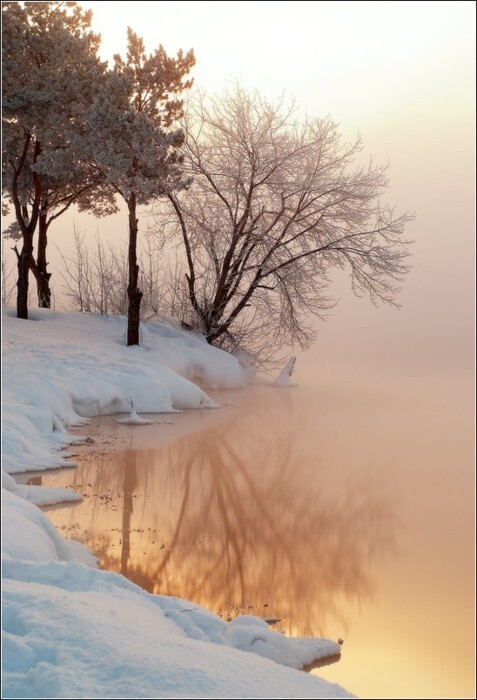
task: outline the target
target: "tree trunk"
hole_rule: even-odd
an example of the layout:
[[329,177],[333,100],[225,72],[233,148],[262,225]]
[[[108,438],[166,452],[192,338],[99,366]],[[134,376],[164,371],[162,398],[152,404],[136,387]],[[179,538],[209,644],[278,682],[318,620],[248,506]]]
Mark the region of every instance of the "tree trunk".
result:
[[128,286],[127,290],[128,296],[128,313],[127,346],[139,345],[140,304],[143,295],[138,286],[139,267],[137,263],[137,244],[138,222],[136,215],[136,197],[133,192],[128,199],[129,219],[129,249],[128,253],[129,271]]
[[[32,174],[34,197],[31,207],[31,213],[30,217],[25,203],[21,203],[18,190],[18,183],[21,173],[23,172],[29,148],[32,141],[32,135],[25,132],[25,139],[20,159],[17,167],[13,167],[12,190],[11,194],[15,210],[16,218],[22,233],[22,249],[19,254],[16,245],[14,248],[17,258],[18,277],[17,282],[17,318],[28,319],[28,298],[29,272],[33,256],[33,235],[37,224],[41,199],[41,182],[38,174],[33,169]],[[41,152],[41,146],[39,141],[35,141],[33,156],[34,165]]]
[[18,276],[17,283],[17,317],[23,319],[28,319],[28,299],[29,277],[30,264],[32,259],[33,247],[33,235],[29,232],[23,234],[23,244],[21,252],[19,254],[16,248]]
[[36,264],[36,270],[31,269],[34,272],[37,285],[38,305],[41,308],[51,308],[51,292],[50,283],[51,273],[48,274],[46,257],[47,239],[48,224],[46,220],[46,215],[40,212],[39,223],[38,254]]

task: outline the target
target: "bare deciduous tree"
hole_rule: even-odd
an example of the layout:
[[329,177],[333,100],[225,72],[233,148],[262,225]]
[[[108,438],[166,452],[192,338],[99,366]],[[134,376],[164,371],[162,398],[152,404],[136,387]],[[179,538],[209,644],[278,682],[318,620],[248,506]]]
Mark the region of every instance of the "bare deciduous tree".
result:
[[139,256],[140,268],[140,282],[143,293],[143,298],[142,302],[143,314],[154,315],[158,315],[164,311],[164,306],[165,290],[167,286],[167,279],[164,268],[163,241],[159,240],[153,231],[148,230],[143,234],[142,243],[142,249]]
[[3,240],[2,243],[1,275],[2,279],[2,307],[7,307],[13,297],[16,284],[14,276],[14,270],[12,266],[9,262],[6,255]]
[[[116,314],[127,315],[128,309],[128,261],[126,244],[115,246],[102,242],[98,234],[93,248],[87,246],[84,235],[74,226],[74,247],[71,256],[66,256],[58,249],[63,265],[64,294],[74,308],[83,312],[98,312],[102,315]],[[145,233],[143,245],[138,257],[141,268],[139,280],[144,291],[144,296],[141,310],[142,318],[164,314],[165,276],[160,263],[162,259],[155,236]]]
[[183,251],[182,277],[186,282],[188,314],[182,321],[205,332],[207,340],[233,350],[240,346],[252,353],[293,343],[305,348],[314,336],[311,315],[322,317],[334,302],[325,295],[333,269],[346,267],[350,272],[352,288],[357,295],[367,293],[373,302],[395,303],[395,295],[408,268],[406,261],[409,242],[403,239],[404,226],[412,218],[409,214],[399,215],[379,200],[387,185],[385,166],[355,164],[362,147],[359,137],[352,144],[344,143],[330,118],[294,122],[294,108],[285,109],[283,103],[270,104],[256,92],[249,94],[238,86],[224,96],[207,101],[200,96],[190,105],[186,121],[186,163],[194,183],[186,193],[169,193],[168,199],[176,219],[172,234],[181,239]]

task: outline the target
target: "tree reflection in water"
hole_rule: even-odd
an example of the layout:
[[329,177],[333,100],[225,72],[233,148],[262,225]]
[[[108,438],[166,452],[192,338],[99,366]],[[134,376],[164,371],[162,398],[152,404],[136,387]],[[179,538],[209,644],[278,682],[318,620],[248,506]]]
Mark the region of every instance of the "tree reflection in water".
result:
[[[284,618],[289,631],[303,635],[321,634],[328,614],[347,624],[340,616],[340,600],[353,598],[359,601],[373,595],[373,563],[394,550],[395,515],[392,503],[369,478],[346,485],[333,497],[321,472],[319,455],[308,454],[291,416],[284,397],[258,402],[249,413],[240,413],[231,420],[190,435],[157,450],[131,450],[81,465],[75,478],[81,484],[94,483],[98,494],[108,491],[111,496],[105,501],[97,501],[84,517],[79,504],[70,515],[88,529],[87,544],[101,555],[101,567],[121,572],[149,591],[185,597],[225,615],[245,611]],[[119,547],[105,537],[106,531],[119,531]]]

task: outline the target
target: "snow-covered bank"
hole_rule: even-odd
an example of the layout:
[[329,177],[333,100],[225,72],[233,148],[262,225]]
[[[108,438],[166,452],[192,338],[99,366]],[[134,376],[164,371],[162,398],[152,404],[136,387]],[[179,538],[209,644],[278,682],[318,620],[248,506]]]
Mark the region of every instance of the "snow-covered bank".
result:
[[[190,601],[149,594],[116,573],[96,570],[94,557],[81,544],[63,539],[34,503],[56,502],[62,495],[40,487],[17,486],[9,474],[3,475],[3,697],[351,697],[343,689],[297,670],[317,659],[340,653],[340,645],[326,639],[289,639],[271,630],[265,622],[247,615],[228,623]],[[3,444],[5,470],[11,474],[65,464],[62,448],[74,441],[64,426],[83,423],[90,415],[131,410],[127,400],[131,397],[138,412],[161,412],[215,406],[207,394],[185,376],[214,388],[244,387],[248,377],[235,358],[205,344],[201,339],[163,324],[151,323],[143,328],[143,346],[129,349],[123,344],[124,320],[91,314],[34,312],[35,320],[27,322],[4,316]]]
[[210,388],[236,388],[246,385],[246,373],[235,358],[206,344],[200,336],[185,333],[166,324],[151,322],[142,327],[143,341],[140,347],[127,348],[124,344],[125,319],[118,317],[105,318],[99,315],[63,312],[55,315],[49,310],[38,310],[31,313],[33,320],[23,321],[3,314],[3,405],[4,409],[3,434],[4,470],[11,473],[69,465],[57,451],[73,440],[66,433],[65,426],[85,423],[88,416],[125,412],[129,413],[131,409],[128,399],[132,398],[137,412],[159,413],[194,408],[215,406],[206,393],[192,382],[199,381]]

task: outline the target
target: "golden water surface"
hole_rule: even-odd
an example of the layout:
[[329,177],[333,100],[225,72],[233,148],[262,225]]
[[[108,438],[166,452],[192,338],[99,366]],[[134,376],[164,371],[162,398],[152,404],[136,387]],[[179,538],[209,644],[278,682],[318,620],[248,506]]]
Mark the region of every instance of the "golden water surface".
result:
[[85,496],[81,504],[49,510],[49,517],[64,534],[84,542],[99,556],[101,567],[120,572],[149,591],[183,597],[210,608],[226,619],[245,612],[283,620],[276,626],[287,633],[345,639],[340,663],[313,671],[363,697],[471,697],[474,690],[473,505],[472,450],[467,392],[443,380],[444,384],[379,386],[325,384],[307,384],[291,389],[262,388],[213,394],[224,408],[157,418],[158,424],[147,426],[118,426],[111,417],[98,418],[87,431],[96,441],[80,449],[79,467],[36,478],[34,482],[52,486],[70,486]]

